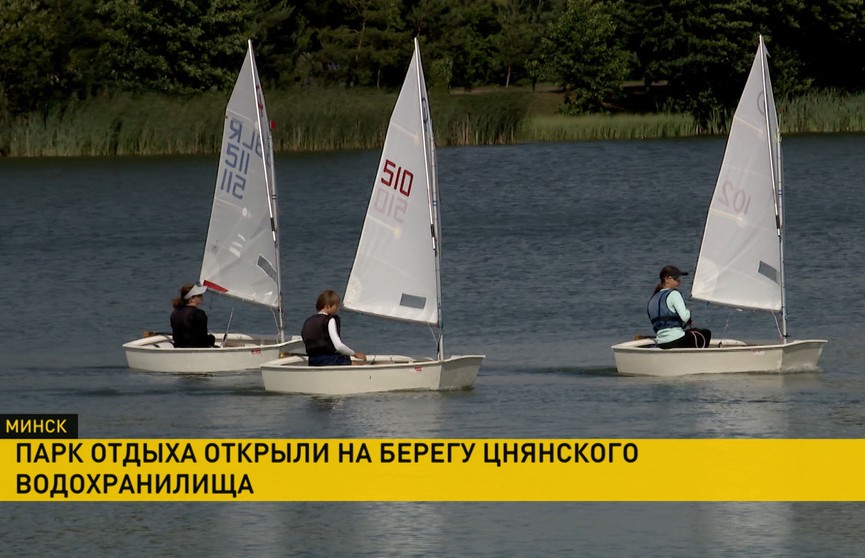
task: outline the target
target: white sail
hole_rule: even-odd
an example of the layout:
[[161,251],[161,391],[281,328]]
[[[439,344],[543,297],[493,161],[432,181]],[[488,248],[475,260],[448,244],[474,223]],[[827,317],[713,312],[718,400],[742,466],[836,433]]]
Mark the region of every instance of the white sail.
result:
[[244,62],[226,109],[221,151],[211,216],[200,275],[202,283],[213,290],[242,300],[275,308],[281,306],[277,226],[275,178],[271,135],[261,86],[250,41]]
[[345,293],[344,306],[351,310],[394,319],[438,325],[440,301],[437,252],[438,206],[431,201],[437,196],[433,136],[429,116],[426,90],[418,46],[416,40],[414,54],[391,118],[356,255]]
[[783,307],[782,220],[779,204],[781,173],[780,136],[764,46],[762,38],[731,127],[722,164],[709,210],[692,288],[692,298],[741,308],[778,311]]

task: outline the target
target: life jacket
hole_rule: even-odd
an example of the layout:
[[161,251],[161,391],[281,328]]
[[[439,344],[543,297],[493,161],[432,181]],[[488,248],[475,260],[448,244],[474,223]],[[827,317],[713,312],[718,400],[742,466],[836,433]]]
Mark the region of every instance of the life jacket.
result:
[[335,320],[336,324],[337,333],[341,334],[341,323],[338,315],[315,314],[307,319],[304,324],[301,331],[301,335],[305,345],[307,355],[309,356],[338,354],[328,332],[328,323],[330,319]]
[[684,328],[684,323],[676,312],[667,306],[667,297],[676,289],[667,289],[656,292],[650,299],[647,306],[647,312],[653,328],[656,334],[662,329],[679,328]]

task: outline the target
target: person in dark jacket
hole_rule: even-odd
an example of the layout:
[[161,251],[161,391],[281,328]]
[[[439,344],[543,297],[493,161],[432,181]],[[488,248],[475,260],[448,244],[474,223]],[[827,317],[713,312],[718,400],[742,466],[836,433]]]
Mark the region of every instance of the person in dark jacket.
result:
[[203,296],[207,288],[199,284],[184,284],[180,289],[180,296],[172,301],[174,308],[170,319],[174,346],[178,348],[204,348],[213,347],[215,343],[215,337],[208,332],[208,320],[205,312],[198,307],[203,301]]
[[358,359],[357,365],[366,361],[366,354],[353,350],[344,344],[340,337],[340,318],[337,314],[340,303],[340,296],[334,290],[325,290],[319,294],[316,303],[317,313],[307,319],[302,327],[301,334],[305,345],[309,366],[316,366],[349,365],[353,363],[350,357]]

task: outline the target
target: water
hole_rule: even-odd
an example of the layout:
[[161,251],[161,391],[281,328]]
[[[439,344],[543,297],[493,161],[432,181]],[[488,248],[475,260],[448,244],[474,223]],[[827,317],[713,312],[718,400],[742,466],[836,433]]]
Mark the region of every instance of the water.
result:
[[[790,137],[785,141],[789,325],[793,337],[828,337],[820,373],[664,379],[616,377],[610,345],[649,330],[644,308],[661,266],[670,263],[693,270],[705,213],[724,146],[721,139],[533,145],[439,150],[443,222],[443,287],[447,353],[486,353],[475,388],[467,392],[382,394],[332,399],[266,394],[256,373],[199,378],[129,372],[120,345],[147,330],[167,327],[171,299],[181,284],[197,278],[215,172],[214,158],[54,159],[0,161],[0,309],[0,412],[79,413],[81,437],[262,438],[475,438],[639,438],[698,437],[861,438],[865,419],[863,292],[859,281],[865,271],[863,187],[865,136]],[[417,556],[437,555],[740,556],[858,555],[865,508],[859,504],[813,503],[368,503],[201,504],[37,503],[0,505],[0,555],[182,555]],[[344,290],[378,158],[376,151],[278,157],[284,280],[290,333],[296,333],[322,288]],[[344,341],[363,352],[434,353],[432,335],[425,329],[344,313]],[[771,317],[692,305],[697,323],[721,334],[772,340],[775,326]],[[223,330],[233,309],[232,330],[273,331],[270,313],[208,296],[206,306],[213,330]]]

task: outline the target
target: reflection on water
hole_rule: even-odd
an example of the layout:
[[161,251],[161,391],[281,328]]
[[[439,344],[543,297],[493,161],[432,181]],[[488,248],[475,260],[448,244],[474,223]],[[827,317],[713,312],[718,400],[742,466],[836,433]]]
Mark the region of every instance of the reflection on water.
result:
[[[793,504],[785,502],[773,503],[737,503],[722,502],[700,505],[699,513],[695,514],[696,528],[699,532],[708,533],[706,539],[712,541],[724,541],[725,552],[735,555],[761,556],[768,555],[790,555],[795,553],[797,538],[794,534],[793,513]],[[718,551],[709,545],[704,550],[711,555]]]
[[[226,557],[244,555],[351,556],[481,556],[572,555],[577,550],[583,556],[770,556],[859,555],[859,535],[864,504],[792,503],[592,503],[417,503],[177,504],[63,504],[63,514],[55,514],[56,504],[6,504],[0,526],[6,554],[19,556],[32,555],[34,547],[52,555],[63,553],[79,555],[98,547],[101,555],[182,555]],[[33,519],[46,514],[57,517],[49,526]]]

